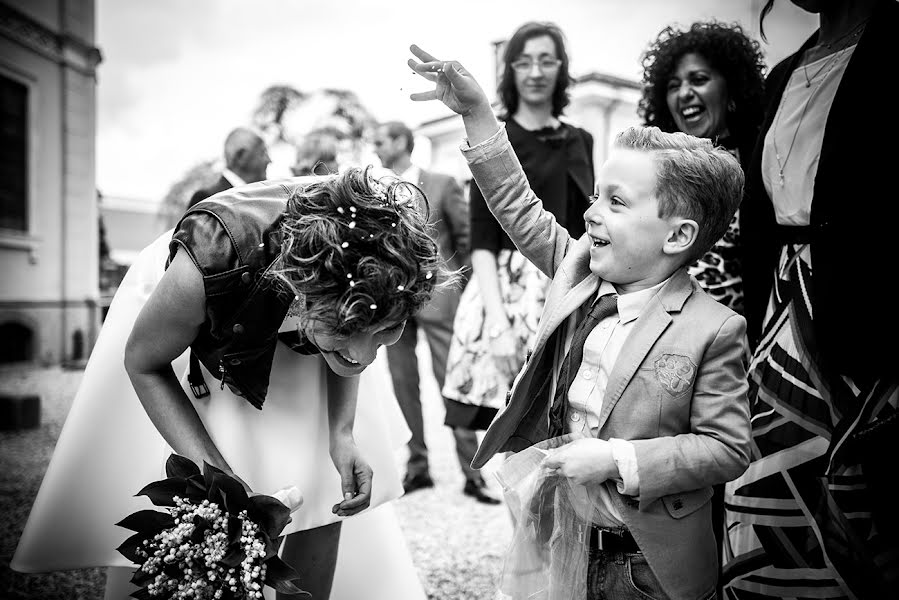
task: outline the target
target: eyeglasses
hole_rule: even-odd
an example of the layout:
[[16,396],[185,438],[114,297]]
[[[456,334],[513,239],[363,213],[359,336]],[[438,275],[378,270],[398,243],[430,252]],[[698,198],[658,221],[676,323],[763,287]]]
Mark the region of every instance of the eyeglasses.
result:
[[[536,62],[541,72],[549,72],[558,69],[562,63],[561,59],[551,58],[542,58]],[[517,72],[522,73],[529,73],[533,68],[535,61],[529,58],[521,58],[511,63],[511,67]]]

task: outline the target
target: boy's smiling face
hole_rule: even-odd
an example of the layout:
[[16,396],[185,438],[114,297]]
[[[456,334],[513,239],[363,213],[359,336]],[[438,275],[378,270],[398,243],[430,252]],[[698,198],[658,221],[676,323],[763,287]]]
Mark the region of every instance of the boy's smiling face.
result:
[[672,236],[676,237],[679,218],[661,218],[655,192],[657,181],[657,169],[651,153],[627,148],[613,147],[599,174],[595,195],[590,206],[584,214],[587,233],[593,243],[590,252],[590,268],[592,273],[614,284],[621,294],[648,288],[666,279],[679,265],[670,252]]

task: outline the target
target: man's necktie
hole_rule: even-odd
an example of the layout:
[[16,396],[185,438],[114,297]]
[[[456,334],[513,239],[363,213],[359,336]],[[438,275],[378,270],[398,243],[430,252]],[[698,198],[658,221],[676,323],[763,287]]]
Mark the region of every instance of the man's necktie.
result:
[[561,367],[551,411],[551,424],[556,426],[552,428],[563,427],[563,421],[566,408],[568,391],[580,367],[583,357],[584,345],[588,336],[600,321],[617,313],[617,295],[607,294],[598,299],[576,329],[571,344]]

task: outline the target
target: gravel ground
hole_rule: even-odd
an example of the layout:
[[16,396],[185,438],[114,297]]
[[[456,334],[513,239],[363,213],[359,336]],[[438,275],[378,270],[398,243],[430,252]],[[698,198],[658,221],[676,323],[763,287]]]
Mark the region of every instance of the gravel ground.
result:
[[[431,471],[437,487],[416,492],[396,501],[396,512],[429,600],[488,600],[493,597],[502,557],[511,534],[511,522],[505,505],[485,506],[461,494],[464,479],[458,467],[451,431],[442,425],[444,410],[434,377],[423,377],[422,384],[426,436],[431,452]],[[11,600],[102,600],[105,574],[103,569],[76,570],[39,575],[26,575],[10,571],[9,564],[83,372],[55,367],[0,368],[0,393],[38,393],[42,398],[41,428],[17,432],[0,432],[0,598]],[[499,490],[491,474],[500,460],[496,458],[484,468],[484,474],[495,495],[499,496]],[[423,372],[430,373],[429,358],[422,343],[419,348],[420,364]],[[404,450],[397,453],[398,464],[403,465],[406,457]]]

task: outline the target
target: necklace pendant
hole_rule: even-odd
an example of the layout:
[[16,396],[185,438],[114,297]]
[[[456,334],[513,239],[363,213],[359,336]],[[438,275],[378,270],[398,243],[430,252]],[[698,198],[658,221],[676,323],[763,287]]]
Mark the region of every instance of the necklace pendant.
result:
[[807,88],[809,88],[811,85],[811,81],[807,81],[806,85],[804,86]]
[[780,187],[784,187],[785,183],[785,179],[784,175],[783,170],[779,170],[779,183]]

